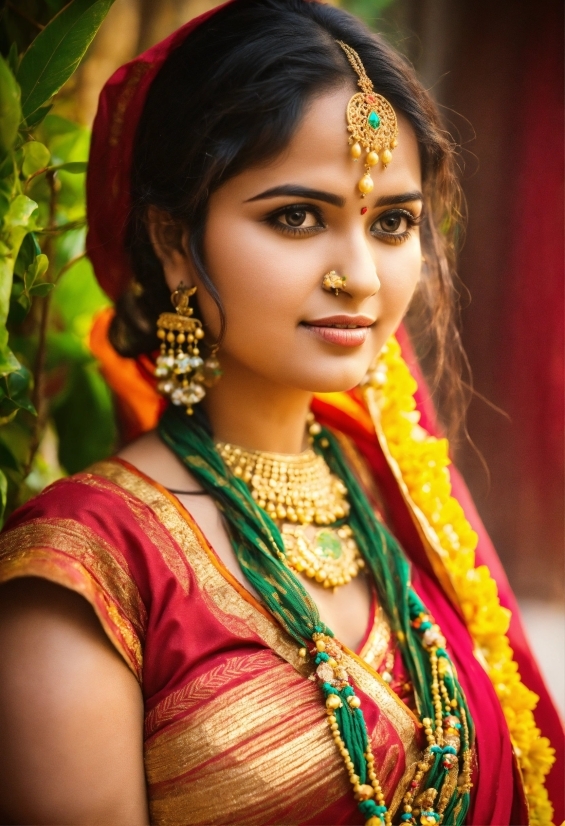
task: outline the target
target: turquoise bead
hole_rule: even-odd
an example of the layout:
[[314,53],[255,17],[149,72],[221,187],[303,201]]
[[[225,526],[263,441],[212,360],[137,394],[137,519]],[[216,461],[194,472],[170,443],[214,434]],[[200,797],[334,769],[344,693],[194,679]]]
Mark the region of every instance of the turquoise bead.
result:
[[379,116],[375,111],[371,111],[370,115],[368,117],[368,123],[373,130],[377,130],[380,126],[381,121]]

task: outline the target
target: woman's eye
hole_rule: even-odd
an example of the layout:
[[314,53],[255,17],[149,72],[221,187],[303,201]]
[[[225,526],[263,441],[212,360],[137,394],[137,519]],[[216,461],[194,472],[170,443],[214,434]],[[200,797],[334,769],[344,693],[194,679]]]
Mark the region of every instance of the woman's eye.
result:
[[394,232],[398,231],[404,219],[406,222],[406,218],[403,219],[403,217],[397,214],[391,214],[380,219],[378,223],[380,223],[382,229],[387,232]]
[[274,228],[287,234],[298,235],[302,235],[316,233],[324,229],[325,225],[317,211],[313,208],[300,205],[295,205],[280,210],[267,218],[267,222],[273,226]]
[[421,216],[416,216],[406,210],[395,209],[388,212],[380,216],[373,224],[370,231],[373,236],[396,243],[406,240],[410,235],[410,230],[420,223]]
[[307,215],[306,210],[300,209],[296,209],[286,213],[282,216],[285,220],[288,225],[292,227],[299,227],[303,225],[306,219]]

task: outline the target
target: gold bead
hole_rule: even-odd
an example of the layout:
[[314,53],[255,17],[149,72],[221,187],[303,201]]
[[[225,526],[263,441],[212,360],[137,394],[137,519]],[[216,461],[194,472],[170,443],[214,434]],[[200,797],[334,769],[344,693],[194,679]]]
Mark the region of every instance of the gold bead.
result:
[[398,141],[395,136],[391,141],[390,144],[391,149],[395,149],[398,144]]
[[372,166],[373,166],[377,165],[379,161],[379,157],[377,153],[378,152],[372,151],[367,155],[366,160],[367,165]]
[[350,154],[353,159],[356,160],[361,156],[361,152],[362,150],[361,145],[357,142],[351,146],[350,150]]
[[316,647],[318,652],[324,652],[326,648],[326,643],[322,640],[317,640],[316,643]]
[[165,339],[166,337],[166,333],[164,329],[158,329],[157,333],[157,337],[161,339]]
[[348,705],[352,708],[358,708],[361,706],[361,702],[359,698],[355,696],[351,696],[347,698]]
[[358,186],[359,190],[363,195],[368,194],[372,191],[374,187],[374,183],[369,173],[366,173],[363,178],[359,181]]
[[387,165],[391,162],[392,158],[392,154],[390,150],[389,149],[385,149],[382,154],[382,161],[383,165]]
[[304,648],[300,648],[298,653],[300,658],[305,659],[307,655],[307,649],[303,647]]
[[182,332],[177,335],[177,343],[180,344],[184,343],[185,341],[185,336]]
[[330,694],[326,700],[326,707],[332,709],[336,709],[341,707],[342,705],[340,698],[335,694]]
[[357,794],[358,798],[362,800],[366,800],[371,799],[374,795],[374,790],[369,784],[363,784],[358,787]]
[[174,333],[170,332],[168,332],[166,336],[166,340],[171,343],[175,341],[175,337]]
[[201,328],[197,328],[194,334],[196,339],[200,339],[204,338],[204,332]]

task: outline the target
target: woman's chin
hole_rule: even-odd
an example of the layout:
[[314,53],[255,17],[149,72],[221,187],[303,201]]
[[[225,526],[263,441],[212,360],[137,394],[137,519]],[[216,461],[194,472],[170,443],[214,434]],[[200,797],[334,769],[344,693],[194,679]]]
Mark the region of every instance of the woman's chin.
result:
[[329,368],[326,366],[318,371],[309,369],[307,375],[296,375],[294,385],[315,394],[343,392],[350,390],[360,384],[367,372],[373,360],[362,359],[357,363],[346,365],[342,363],[336,364]]

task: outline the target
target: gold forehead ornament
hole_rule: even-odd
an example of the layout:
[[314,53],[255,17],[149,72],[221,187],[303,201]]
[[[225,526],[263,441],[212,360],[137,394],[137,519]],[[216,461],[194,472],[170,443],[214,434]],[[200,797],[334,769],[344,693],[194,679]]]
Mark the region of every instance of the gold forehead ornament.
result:
[[385,169],[392,159],[392,150],[397,146],[398,130],[396,115],[390,103],[382,96],[375,93],[372,82],[367,75],[358,53],[344,42],[338,40],[337,42],[346,54],[348,60],[358,77],[358,85],[362,90],[351,97],[348,103],[346,112],[348,127],[351,158],[358,161],[364,149],[367,153],[365,159],[365,172],[358,184],[362,199],[374,189],[374,183],[371,177],[371,168],[381,162]]

